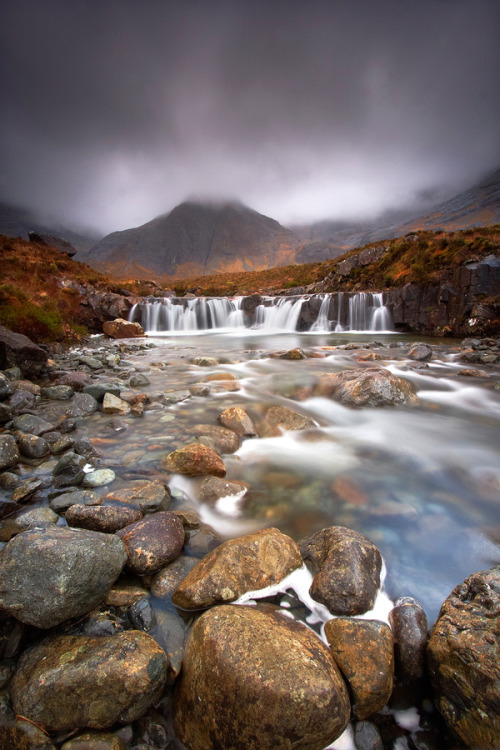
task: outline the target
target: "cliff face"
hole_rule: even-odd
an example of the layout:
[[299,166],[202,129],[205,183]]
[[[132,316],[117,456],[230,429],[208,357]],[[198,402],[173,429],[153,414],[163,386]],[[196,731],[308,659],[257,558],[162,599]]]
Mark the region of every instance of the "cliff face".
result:
[[210,204],[187,202],[175,207],[170,214],[161,216],[140,227],[110,234],[94,246],[84,260],[91,265],[113,276],[134,276],[147,279],[152,275],[192,276],[206,273],[257,270],[294,262],[299,242],[291,231],[283,227],[276,221],[238,203]]

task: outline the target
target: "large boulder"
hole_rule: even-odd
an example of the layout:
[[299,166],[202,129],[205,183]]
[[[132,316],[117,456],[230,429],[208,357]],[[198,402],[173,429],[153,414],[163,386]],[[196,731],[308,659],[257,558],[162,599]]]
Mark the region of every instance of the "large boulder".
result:
[[260,589],[277,583],[303,564],[298,546],[292,539],[273,527],[249,535],[225,542],[205,556],[191,571],[177,588],[173,597],[173,603],[184,609],[191,610],[201,609],[217,604],[232,602],[246,592]]
[[19,367],[25,377],[29,378],[38,376],[45,370],[48,358],[48,353],[43,349],[38,346],[26,336],[11,331],[3,326],[0,326],[0,369],[6,369],[15,366]]
[[337,373],[322,374],[314,395],[329,397],[347,406],[359,408],[364,407],[379,407],[401,405],[412,405],[418,401],[415,388],[412,383],[382,368],[371,367],[364,369],[345,370]]
[[107,321],[103,323],[103,332],[108,336],[115,339],[124,338],[129,338],[144,337],[144,330],[139,323],[129,322],[121,318],[117,318],[112,321]]
[[50,731],[65,731],[83,728],[104,729],[117,723],[124,724],[139,718],[161,696],[166,679],[167,659],[165,653],[150,635],[139,631],[127,631],[111,636],[64,635],[47,638],[26,651],[21,658],[11,685],[11,695],[15,712]]
[[0,552],[0,610],[38,628],[50,628],[68,619],[83,615],[99,604],[104,598],[121,571],[127,558],[125,545],[117,536],[90,531],[55,527],[43,529],[29,530],[14,537]]
[[192,750],[231,750],[236,747],[264,750],[321,750],[341,734],[349,721],[350,709],[347,690],[329,650],[316,634],[300,623],[289,619],[271,608],[230,605],[217,607],[203,614],[195,623],[188,638],[181,675],[175,714],[176,729],[181,741]]
[[450,730],[457,735],[467,747],[483,750],[498,750],[500,734],[500,663],[499,654],[500,632],[500,566],[472,575],[454,589],[443,605],[438,618],[431,632],[427,650],[429,672],[435,693],[435,702]]
[[310,563],[315,574],[310,590],[312,598],[326,606],[332,614],[352,616],[362,614],[373,607],[380,583],[382,560],[379,550],[363,535],[353,530],[338,526],[321,530],[301,541],[300,547],[303,558]]

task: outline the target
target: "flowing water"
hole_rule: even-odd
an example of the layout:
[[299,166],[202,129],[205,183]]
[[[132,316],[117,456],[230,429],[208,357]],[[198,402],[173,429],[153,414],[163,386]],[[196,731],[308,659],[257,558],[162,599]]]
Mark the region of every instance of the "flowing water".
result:
[[[218,414],[229,406],[242,405],[257,425],[271,405],[285,405],[314,419],[317,428],[264,439],[245,439],[236,454],[224,456],[228,478],[248,483],[249,491],[213,505],[202,505],[197,497],[200,480],[174,476],[171,482],[175,506],[189,504],[226,539],[272,525],[296,539],[330,525],[344,525],[366,534],[381,550],[387,566],[386,591],[391,598],[403,595],[415,596],[423,605],[432,624],[443,601],[453,588],[471,573],[500,563],[500,391],[493,386],[500,381],[498,367],[481,368],[490,377],[465,377],[450,342],[432,340],[434,355],[427,367],[407,359],[409,341],[404,342],[399,334],[357,333],[276,333],[236,329],[231,333],[174,333],[150,339],[157,347],[127,357],[132,364],[147,368],[151,384],[149,391],[174,392],[204,381],[212,373],[229,373],[237,377],[239,390],[229,392],[212,380],[212,392],[207,397],[194,397],[147,413],[143,419],[125,418],[131,429],[113,433],[101,414],[87,420],[89,433],[100,436],[100,449],[107,463],[138,473],[156,470],[164,456],[204,430],[197,425],[217,424]],[[375,365],[386,367],[415,384],[420,402],[413,407],[350,409],[328,399],[311,396],[313,384],[321,373]],[[300,346],[310,356],[294,362],[269,355]],[[218,366],[200,367],[190,361],[199,356],[220,358]],[[358,361],[373,352],[382,358],[378,361]],[[354,342],[360,349],[338,348]]]

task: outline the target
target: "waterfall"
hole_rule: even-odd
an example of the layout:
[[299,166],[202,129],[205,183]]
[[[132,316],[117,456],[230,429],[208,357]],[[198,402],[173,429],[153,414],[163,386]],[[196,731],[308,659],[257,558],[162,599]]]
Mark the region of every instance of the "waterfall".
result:
[[254,303],[252,298],[239,297],[231,298],[149,298],[134,305],[130,311],[129,320],[139,322],[148,334],[167,332],[200,332],[212,330],[242,330],[320,332],[341,331],[391,331],[391,313],[384,303],[383,293],[364,292],[354,294],[340,293],[303,295],[294,297],[278,297],[262,296]]

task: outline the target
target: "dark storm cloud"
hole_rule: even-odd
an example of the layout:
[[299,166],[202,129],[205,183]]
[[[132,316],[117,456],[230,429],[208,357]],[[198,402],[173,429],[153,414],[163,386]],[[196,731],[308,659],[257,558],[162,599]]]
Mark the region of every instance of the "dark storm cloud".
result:
[[438,188],[459,189],[500,162],[500,44],[500,3],[496,0],[349,0],[267,0],[215,0],[174,2],[147,0],[3,0],[1,42],[2,97],[0,190],[4,199],[107,231],[141,223],[190,196],[236,198],[283,221],[372,215]]

